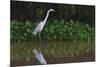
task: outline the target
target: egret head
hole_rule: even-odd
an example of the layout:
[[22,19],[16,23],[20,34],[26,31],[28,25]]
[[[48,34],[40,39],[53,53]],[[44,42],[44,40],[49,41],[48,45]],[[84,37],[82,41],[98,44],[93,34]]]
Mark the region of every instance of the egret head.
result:
[[50,11],[57,12],[53,9],[49,9],[48,12],[52,12]]

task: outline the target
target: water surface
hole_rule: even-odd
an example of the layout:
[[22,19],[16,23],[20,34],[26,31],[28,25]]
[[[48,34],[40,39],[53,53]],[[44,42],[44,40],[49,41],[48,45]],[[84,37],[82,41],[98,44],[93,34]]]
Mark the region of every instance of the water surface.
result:
[[[63,62],[69,62],[65,59],[62,58],[68,58],[66,59],[70,58],[69,61],[71,58],[78,57],[82,58],[87,57],[91,59],[94,59],[95,57],[94,58],[95,54],[95,45],[94,41],[44,41],[43,43],[42,41],[42,46],[41,50],[44,56],[47,60],[47,61],[53,63],[51,62],[56,63],[57,63],[57,62],[54,62],[53,61],[54,57],[56,59],[57,57],[58,61],[59,59],[61,60],[59,61],[58,62],[59,63],[62,61]],[[25,62],[29,62],[33,60],[35,61],[36,59],[34,58],[34,54],[32,52],[33,49],[35,48],[39,50],[40,50],[40,42],[36,41],[35,42],[31,41],[33,42],[28,42],[24,41],[26,42],[18,42],[20,43],[16,42],[11,42],[11,49],[10,47],[11,51],[11,61],[23,61],[23,63]],[[73,62],[75,60],[74,58]]]

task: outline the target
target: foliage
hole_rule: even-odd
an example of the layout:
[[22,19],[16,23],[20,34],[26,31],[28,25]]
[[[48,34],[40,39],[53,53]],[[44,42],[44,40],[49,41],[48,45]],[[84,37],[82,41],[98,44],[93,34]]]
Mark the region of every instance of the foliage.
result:
[[[71,20],[70,22],[62,20],[61,21],[55,20],[51,20],[53,21],[48,21],[45,26],[41,34],[42,38],[46,40],[71,40],[75,41],[80,40],[91,40],[92,38],[92,41],[95,37],[95,28],[93,27],[91,27],[87,24],[79,23],[81,22],[77,21],[76,22]],[[33,22],[27,21],[25,23],[17,21],[18,20],[14,20],[12,21],[11,22],[11,40],[18,40],[16,41],[24,40],[22,41],[26,40],[30,40],[32,39],[37,40],[39,39],[38,36],[37,34],[34,38],[33,36],[35,35],[32,35],[32,32],[35,28],[37,24]]]

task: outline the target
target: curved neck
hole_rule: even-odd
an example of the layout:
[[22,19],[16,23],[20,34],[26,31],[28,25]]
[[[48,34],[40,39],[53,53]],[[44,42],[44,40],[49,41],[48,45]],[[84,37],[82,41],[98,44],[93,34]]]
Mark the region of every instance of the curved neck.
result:
[[47,20],[49,15],[49,11],[48,11],[46,16],[44,20],[44,22],[45,24]]

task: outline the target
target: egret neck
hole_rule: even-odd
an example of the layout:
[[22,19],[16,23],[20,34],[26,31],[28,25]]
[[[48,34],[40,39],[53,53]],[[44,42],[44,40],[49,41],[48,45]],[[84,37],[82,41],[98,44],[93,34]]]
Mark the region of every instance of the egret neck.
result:
[[48,18],[49,14],[50,11],[48,11],[46,16],[43,22],[45,23],[43,24],[45,24]]

